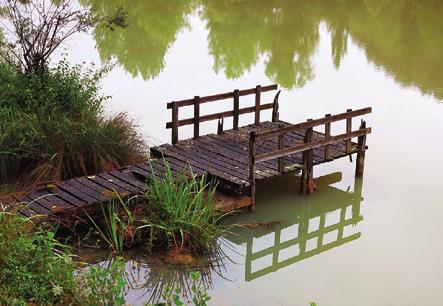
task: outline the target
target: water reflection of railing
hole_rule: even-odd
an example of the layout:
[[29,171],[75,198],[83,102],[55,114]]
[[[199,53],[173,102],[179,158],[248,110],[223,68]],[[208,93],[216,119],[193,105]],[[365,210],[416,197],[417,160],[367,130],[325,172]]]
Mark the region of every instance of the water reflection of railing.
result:
[[[246,249],[245,272],[245,280],[249,281],[278,270],[300,261],[355,240],[361,238],[361,233],[347,234],[347,229],[362,221],[363,217],[360,212],[362,183],[362,179],[356,179],[354,186],[354,192],[344,191],[334,187],[328,186],[321,191],[328,194],[327,205],[319,205],[315,208],[311,206],[318,203],[301,203],[302,207],[297,211],[297,215],[291,217],[294,222],[290,222],[285,224],[280,228],[265,232],[257,233],[251,232],[246,239]],[[274,232],[273,242],[272,246],[256,251],[253,250],[254,240]],[[285,240],[282,237],[282,232],[291,229],[297,227],[296,237]],[[257,263],[268,259],[268,264],[261,264],[259,269],[253,271],[253,266]],[[339,222],[327,222],[334,217],[329,215],[339,215]],[[314,230],[310,229],[314,223],[314,219],[319,219],[318,224]],[[283,258],[287,253],[291,253],[290,258]]]

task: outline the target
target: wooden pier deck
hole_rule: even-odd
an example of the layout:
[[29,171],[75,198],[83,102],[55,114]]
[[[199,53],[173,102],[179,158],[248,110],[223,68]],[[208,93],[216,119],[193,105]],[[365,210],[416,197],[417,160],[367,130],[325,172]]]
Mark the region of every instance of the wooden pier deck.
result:
[[[261,104],[262,93],[277,90],[277,85],[271,85],[204,97],[197,96],[192,99],[171,102],[166,105],[172,110],[172,121],[167,123],[166,127],[172,129],[171,144],[163,144],[150,149],[151,155],[149,162],[141,163],[104,173],[71,179],[54,184],[49,184],[29,193],[11,195],[0,202],[10,208],[23,203],[20,213],[26,216],[38,215],[51,216],[65,220],[84,217],[85,213],[92,215],[100,211],[100,205],[109,201],[117,196],[128,197],[145,192],[152,177],[163,177],[169,166],[173,176],[186,175],[206,176],[210,181],[216,181],[219,191],[216,196],[216,205],[220,210],[229,211],[249,206],[255,209],[255,190],[257,181],[268,179],[289,172],[303,171],[300,189],[301,193],[312,193],[315,187],[313,179],[313,166],[357,153],[356,176],[363,174],[366,145],[366,137],[371,131],[363,120],[358,129],[352,131],[352,118],[372,112],[370,108],[352,110],[336,115],[327,114],[325,117],[296,124],[279,121],[278,101],[280,92],[276,94],[272,103]],[[200,115],[200,105],[206,103],[233,98],[233,110],[214,114]],[[218,120],[217,134],[200,135],[200,122]],[[179,140],[178,128],[185,125],[194,125],[194,138]],[[331,123],[346,120],[346,133],[332,136],[331,131]],[[255,105],[251,107],[239,108],[239,96],[255,95]],[[179,107],[194,106],[194,117],[179,120]],[[255,113],[255,123],[239,127],[239,116],[248,113]],[[272,110],[272,121],[260,121],[261,111]],[[233,129],[223,130],[224,119],[233,117]],[[324,131],[314,131],[314,127],[324,127]],[[352,138],[357,138],[358,142],[351,142]]]

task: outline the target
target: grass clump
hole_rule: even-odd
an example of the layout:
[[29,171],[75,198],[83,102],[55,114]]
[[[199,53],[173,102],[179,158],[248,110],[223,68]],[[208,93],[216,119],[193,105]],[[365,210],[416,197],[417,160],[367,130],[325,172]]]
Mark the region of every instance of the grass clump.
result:
[[25,74],[5,63],[0,62],[0,180],[4,181],[19,178],[23,185],[36,184],[40,182],[57,180],[100,172],[116,168],[141,159],[144,145],[133,123],[122,113],[112,116],[105,116],[103,105],[107,98],[100,94],[99,81],[110,68],[106,67],[95,72],[91,70],[86,71],[80,66],[70,67],[66,61],[61,61],[55,68],[49,69],[42,74]]
[[7,212],[0,209],[0,305],[86,305],[124,305],[124,289],[125,283],[123,282],[124,266],[119,258],[109,268],[93,267],[78,270],[78,265],[72,259],[69,247],[57,241],[53,230],[35,219],[20,217],[14,212]]
[[110,203],[102,207],[103,217],[101,222],[92,221],[96,232],[109,247],[116,252],[120,252],[134,245],[144,245],[149,252],[157,250],[165,251],[170,255],[179,257],[185,254],[205,254],[216,250],[218,246],[218,239],[227,232],[227,228],[222,222],[223,215],[216,209],[214,204],[215,184],[207,183],[205,177],[198,178],[194,175],[188,177],[184,176],[174,177],[168,164],[165,160],[166,173],[162,178],[154,177],[148,183],[147,193],[125,200],[118,197]]

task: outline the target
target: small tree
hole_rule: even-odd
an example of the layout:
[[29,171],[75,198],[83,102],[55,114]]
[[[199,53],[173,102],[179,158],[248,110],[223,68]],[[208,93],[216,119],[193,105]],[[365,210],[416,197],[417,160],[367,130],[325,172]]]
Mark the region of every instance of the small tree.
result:
[[69,0],[0,0],[0,24],[2,27],[0,34],[0,56],[9,63],[18,67],[25,73],[35,72],[39,74],[46,70],[49,58],[60,45],[75,33],[85,32],[100,21],[105,21],[108,27],[113,29],[114,25],[124,27],[128,26],[126,19],[126,13],[121,7],[117,8],[115,16],[101,18],[93,15],[89,9],[79,8]]

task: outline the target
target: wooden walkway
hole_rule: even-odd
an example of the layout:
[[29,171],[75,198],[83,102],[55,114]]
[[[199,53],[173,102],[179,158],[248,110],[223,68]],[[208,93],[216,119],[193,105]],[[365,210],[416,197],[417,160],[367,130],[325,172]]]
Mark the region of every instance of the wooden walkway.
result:
[[[171,102],[166,105],[172,111],[172,121],[167,123],[166,127],[172,130],[171,144],[165,144],[151,148],[151,159],[146,163],[141,163],[104,173],[71,179],[55,184],[49,184],[29,193],[12,195],[0,201],[4,205],[11,207],[21,204],[25,204],[19,212],[26,216],[38,215],[53,216],[62,220],[81,218],[87,213],[93,215],[99,212],[101,203],[108,202],[117,196],[128,197],[145,192],[152,177],[164,177],[167,168],[171,169],[173,176],[188,175],[205,176],[210,180],[217,183],[219,191],[216,196],[216,206],[225,212],[248,206],[255,209],[255,190],[257,181],[268,179],[289,172],[303,171],[300,189],[301,193],[310,193],[314,191],[313,166],[357,153],[356,176],[363,174],[366,145],[366,137],[371,131],[363,120],[358,129],[352,131],[352,118],[372,112],[370,108],[355,110],[348,110],[344,113],[325,117],[296,124],[279,121],[279,91],[271,103],[261,104],[262,94],[278,89],[276,85],[270,85],[204,97],[197,96],[192,99]],[[200,115],[201,104],[233,98],[233,110],[212,114]],[[217,134],[200,135],[200,123],[218,119]],[[194,139],[178,140],[179,126],[194,125]],[[346,121],[346,133],[335,135],[331,135],[331,124],[342,120]],[[255,106],[240,108],[239,97],[248,95],[255,95]],[[179,108],[193,105],[194,117],[179,120]],[[239,116],[247,113],[254,113],[254,124],[239,127]],[[261,121],[261,111],[272,110],[271,121]],[[233,120],[233,129],[224,130],[223,121],[230,116]],[[313,131],[318,127],[323,127],[323,131]],[[358,142],[351,142],[352,138],[358,138]]]

